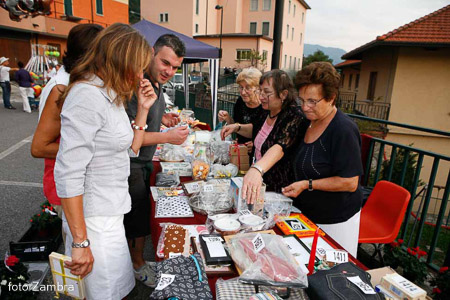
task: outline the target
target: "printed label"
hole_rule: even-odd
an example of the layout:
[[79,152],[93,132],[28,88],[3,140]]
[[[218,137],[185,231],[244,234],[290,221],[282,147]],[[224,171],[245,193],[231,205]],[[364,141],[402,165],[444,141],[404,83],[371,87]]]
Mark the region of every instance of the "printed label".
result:
[[334,250],[327,250],[326,253],[326,259],[328,262],[343,263],[348,262],[348,254],[346,251]]
[[259,253],[261,250],[265,248],[265,244],[263,239],[261,235],[262,234],[258,234],[253,238],[252,242],[254,247],[255,252]]
[[168,286],[172,283],[173,283],[174,279],[175,279],[175,275],[171,274],[161,274],[161,277],[155,290],[162,290]]
[[363,282],[359,276],[355,276],[353,277],[347,277],[348,280],[354,284],[365,294],[376,294],[376,293],[372,287],[364,282]]

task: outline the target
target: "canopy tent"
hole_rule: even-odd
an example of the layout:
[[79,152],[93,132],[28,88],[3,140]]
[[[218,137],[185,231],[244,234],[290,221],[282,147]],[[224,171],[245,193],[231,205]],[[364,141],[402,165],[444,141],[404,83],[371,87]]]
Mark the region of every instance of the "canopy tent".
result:
[[218,62],[219,60],[219,49],[172,30],[166,28],[145,20],[143,20],[133,25],[134,28],[140,32],[151,46],[153,46],[157,39],[164,34],[173,34],[180,38],[181,41],[185,44],[186,50],[186,55],[183,61],[183,78],[184,92],[186,104],[186,107],[189,107],[188,69],[186,64],[208,61],[210,70],[210,80],[213,118],[213,125],[215,128],[217,113],[217,97],[219,66]]

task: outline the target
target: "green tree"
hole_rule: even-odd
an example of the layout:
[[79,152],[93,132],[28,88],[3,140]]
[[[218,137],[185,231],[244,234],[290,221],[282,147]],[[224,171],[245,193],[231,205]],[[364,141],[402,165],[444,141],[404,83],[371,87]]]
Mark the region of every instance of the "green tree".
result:
[[140,0],[129,0],[129,23],[132,24],[139,22],[141,20],[140,9]]
[[318,62],[323,61],[328,62],[332,64],[333,63],[333,59],[332,59],[322,51],[320,50],[318,50],[311,54],[306,57],[304,57],[302,67],[304,67],[314,62]]

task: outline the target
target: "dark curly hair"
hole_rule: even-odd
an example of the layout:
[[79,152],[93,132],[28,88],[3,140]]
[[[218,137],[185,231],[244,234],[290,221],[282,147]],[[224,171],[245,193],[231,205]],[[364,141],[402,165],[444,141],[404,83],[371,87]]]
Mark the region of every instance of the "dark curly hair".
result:
[[76,64],[79,59],[84,55],[90,46],[92,42],[97,35],[103,28],[102,26],[95,24],[79,24],[71,29],[68,36],[67,43],[67,48],[62,59],[65,70],[69,74],[73,68]]
[[295,81],[295,85],[298,90],[303,87],[312,84],[320,84],[322,88],[323,97],[329,102],[335,95],[335,98],[332,104],[334,105],[336,101],[339,89],[340,78],[340,74],[336,70],[329,62],[313,62],[301,70],[296,74]]

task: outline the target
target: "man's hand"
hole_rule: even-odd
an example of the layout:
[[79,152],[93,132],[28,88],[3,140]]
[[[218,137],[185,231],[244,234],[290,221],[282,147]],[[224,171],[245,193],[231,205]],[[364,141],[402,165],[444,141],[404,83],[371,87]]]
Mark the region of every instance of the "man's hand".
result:
[[72,275],[80,275],[82,279],[91,272],[93,267],[94,259],[90,247],[85,248],[72,248],[72,262],[66,261],[64,266],[71,270]]
[[163,115],[162,119],[162,123],[168,128],[176,126],[180,121],[180,118],[178,114],[176,113],[167,113]]
[[179,145],[183,144],[187,137],[189,133],[189,131],[188,126],[181,126],[176,128],[175,128],[168,131],[167,133],[169,136],[168,143],[172,144]]

